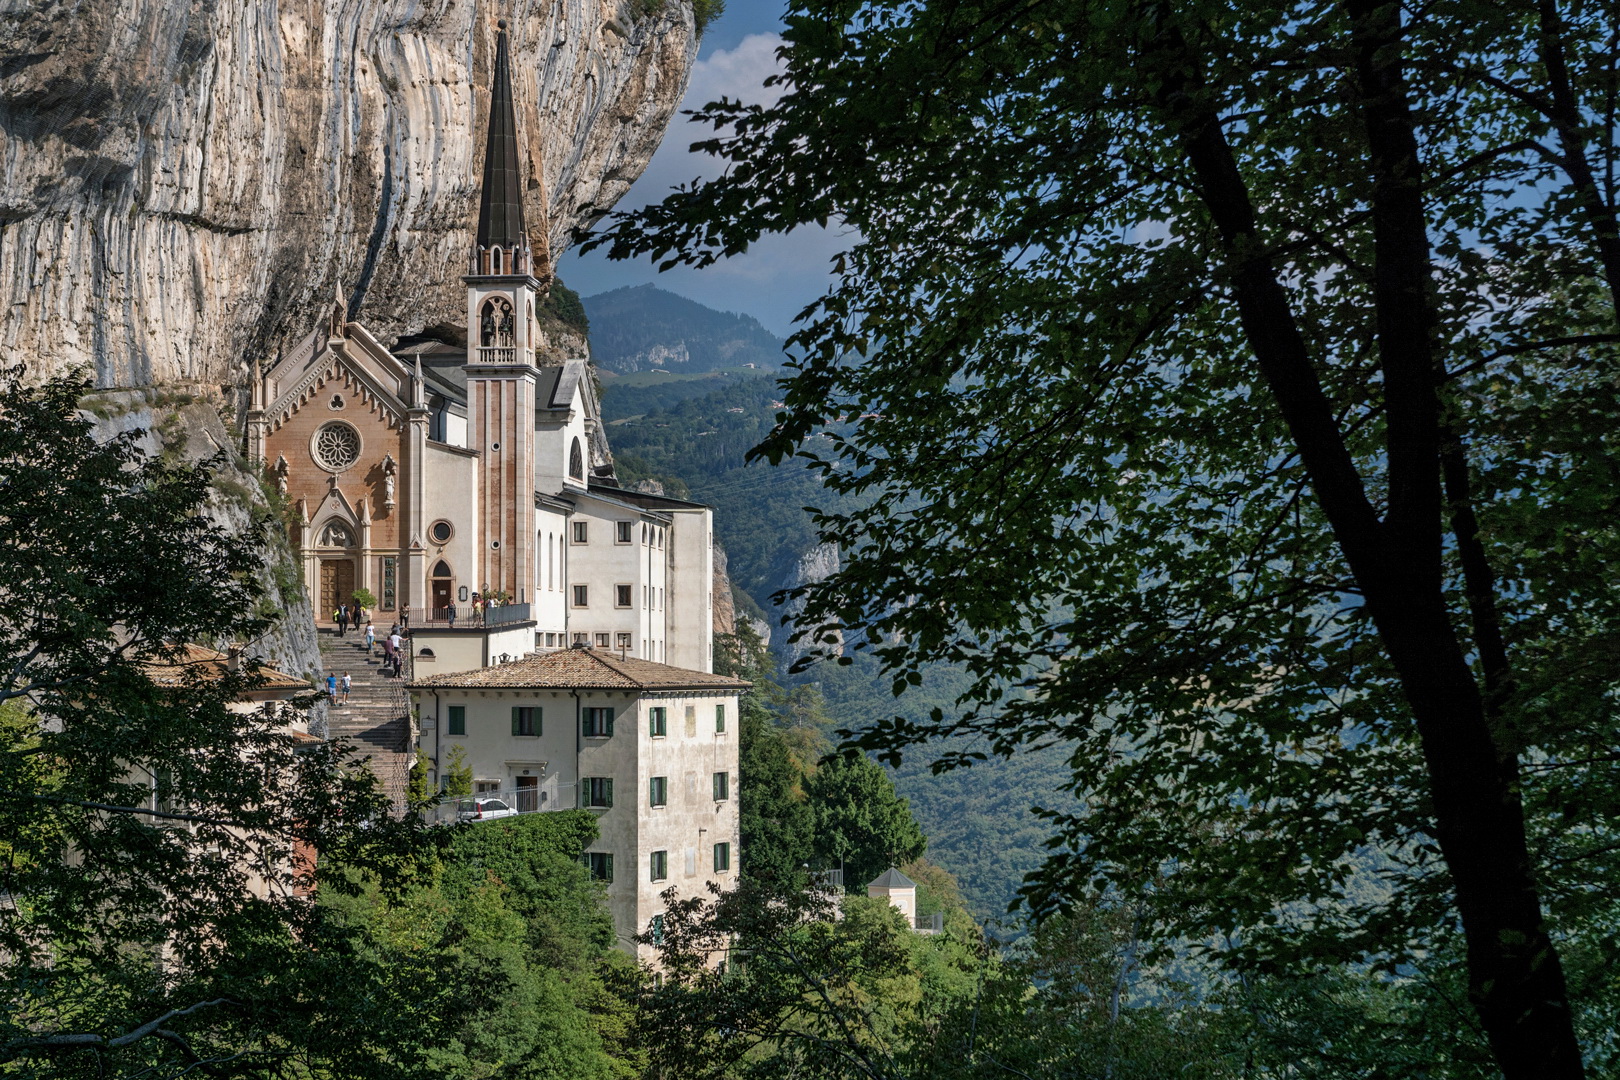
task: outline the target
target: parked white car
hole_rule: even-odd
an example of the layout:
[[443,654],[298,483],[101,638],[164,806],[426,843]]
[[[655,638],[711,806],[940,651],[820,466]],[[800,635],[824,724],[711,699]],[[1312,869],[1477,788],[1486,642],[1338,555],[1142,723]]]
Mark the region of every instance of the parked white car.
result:
[[488,797],[459,800],[457,806],[457,818],[462,821],[481,821],[517,815],[518,811],[499,798]]

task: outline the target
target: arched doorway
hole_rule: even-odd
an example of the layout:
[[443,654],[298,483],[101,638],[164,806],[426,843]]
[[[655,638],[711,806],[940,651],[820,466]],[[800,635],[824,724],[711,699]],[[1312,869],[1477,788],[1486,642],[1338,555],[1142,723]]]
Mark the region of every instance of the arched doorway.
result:
[[344,522],[335,519],[327,522],[317,534],[316,541],[319,570],[319,607],[316,617],[326,621],[340,605],[348,604],[355,589],[356,567],[353,551],[355,544],[354,534]]
[[434,564],[430,577],[430,593],[433,618],[444,618],[446,609],[451,605],[453,593],[453,576],[447,562],[441,559]]

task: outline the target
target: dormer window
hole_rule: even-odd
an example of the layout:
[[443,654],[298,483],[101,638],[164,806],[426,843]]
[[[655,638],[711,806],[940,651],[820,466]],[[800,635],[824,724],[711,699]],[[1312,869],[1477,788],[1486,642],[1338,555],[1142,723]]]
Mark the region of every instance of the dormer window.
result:
[[583,453],[580,440],[576,437],[572,442],[569,465],[569,476],[576,481],[584,482],[585,478]]

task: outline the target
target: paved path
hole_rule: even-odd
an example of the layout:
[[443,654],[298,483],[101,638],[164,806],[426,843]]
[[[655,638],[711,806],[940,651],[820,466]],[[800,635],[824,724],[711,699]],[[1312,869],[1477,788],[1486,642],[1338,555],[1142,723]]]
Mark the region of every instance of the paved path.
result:
[[371,766],[390,795],[401,804],[408,782],[410,752],[409,702],[404,689],[406,679],[390,679],[383,674],[380,642],[368,657],[362,634],[351,632],[340,638],[334,628],[320,627],[318,637],[324,672],[341,677],[347,671],[351,676],[352,687],[348,705],[335,701],[328,706],[329,735],[346,739],[360,756],[370,756]]

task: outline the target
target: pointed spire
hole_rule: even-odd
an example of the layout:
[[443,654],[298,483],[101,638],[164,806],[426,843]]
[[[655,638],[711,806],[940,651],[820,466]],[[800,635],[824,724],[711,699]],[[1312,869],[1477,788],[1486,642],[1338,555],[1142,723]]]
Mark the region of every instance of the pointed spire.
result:
[[508,250],[528,248],[523,212],[519,167],[519,148],[510,76],[506,22],[499,20],[478,222],[475,245],[484,250],[497,246]]

